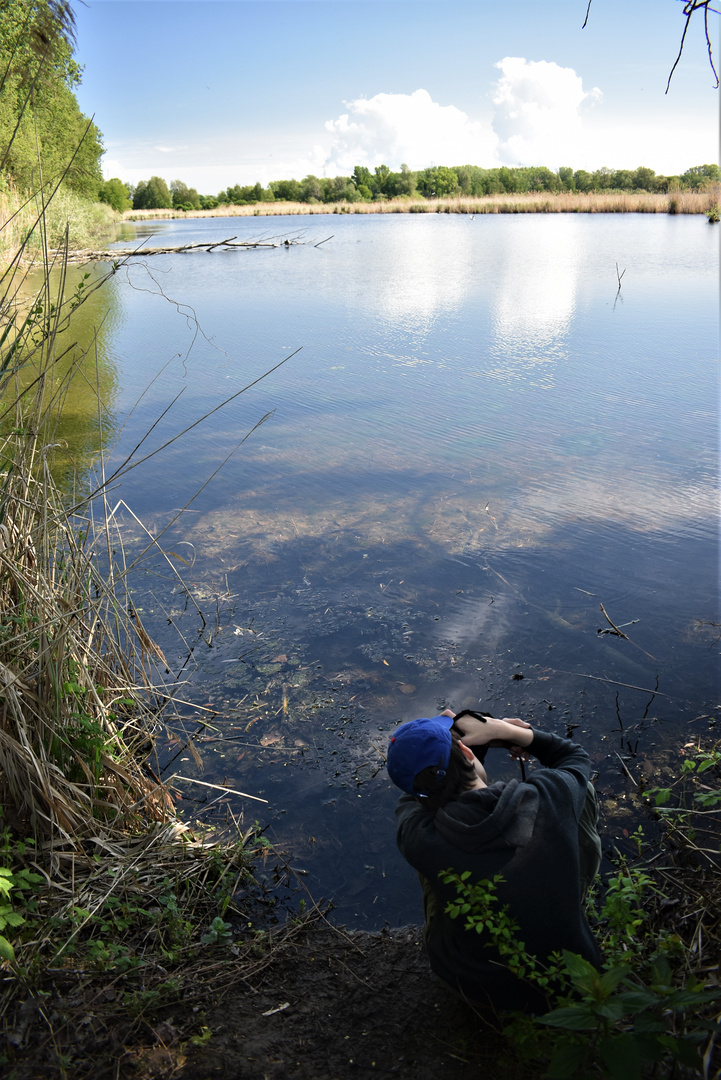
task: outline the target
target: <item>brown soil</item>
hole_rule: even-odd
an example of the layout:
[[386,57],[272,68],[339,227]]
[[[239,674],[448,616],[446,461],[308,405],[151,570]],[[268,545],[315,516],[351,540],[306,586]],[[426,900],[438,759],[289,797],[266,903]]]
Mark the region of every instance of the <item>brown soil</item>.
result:
[[394,1077],[400,1080],[461,1080],[478,1077],[480,1064],[486,1078],[519,1076],[519,1070],[492,1065],[495,1056],[503,1051],[481,1015],[455,997],[430,972],[417,927],[377,934],[351,933],[315,924],[292,951],[279,954],[254,985],[236,985],[203,1021],[213,1033],[206,1046],[186,1048],[186,1061],[176,1074],[183,1080],[207,1080],[218,1077],[241,1080],[339,1080],[364,1077]]
[[370,934],[335,928],[320,917],[279,936],[276,943],[254,964],[223,960],[223,992],[210,999],[202,985],[183,996],[183,1003],[163,1006],[155,1015],[123,1020],[115,1007],[123,995],[112,979],[56,977],[39,996],[31,996],[4,1020],[6,1058],[0,1050],[0,1074],[16,1080],[216,1080],[347,1080],[365,1077],[389,1077],[404,1080],[477,1080],[481,1072],[485,1080],[531,1080],[494,1031],[498,1024],[458,999],[430,972],[417,927]]

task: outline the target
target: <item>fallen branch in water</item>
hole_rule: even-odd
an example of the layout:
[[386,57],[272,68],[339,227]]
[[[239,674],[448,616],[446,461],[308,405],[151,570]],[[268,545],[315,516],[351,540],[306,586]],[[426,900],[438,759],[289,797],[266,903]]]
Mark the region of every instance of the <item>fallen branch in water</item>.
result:
[[299,237],[284,238],[280,237],[271,237],[254,240],[240,241],[235,236],[219,241],[206,241],[163,247],[147,248],[140,246],[135,248],[121,249],[79,250],[67,252],[67,262],[75,264],[96,261],[109,261],[115,263],[133,257],[143,257],[167,254],[236,249],[281,248],[311,244],[313,240],[304,240]]

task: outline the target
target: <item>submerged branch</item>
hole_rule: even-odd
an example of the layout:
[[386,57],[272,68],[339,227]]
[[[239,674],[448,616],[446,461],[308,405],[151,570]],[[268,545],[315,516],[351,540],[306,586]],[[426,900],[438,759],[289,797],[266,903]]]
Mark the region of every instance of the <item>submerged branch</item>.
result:
[[204,251],[209,252],[218,250],[225,251],[232,249],[283,248],[312,244],[313,240],[304,240],[299,237],[284,238],[280,237],[270,237],[257,240],[238,241],[236,236],[219,241],[206,241],[163,247],[147,248],[141,247],[122,249],[80,250],[68,252],[67,258],[69,263],[83,263],[102,260],[116,262],[129,258]]

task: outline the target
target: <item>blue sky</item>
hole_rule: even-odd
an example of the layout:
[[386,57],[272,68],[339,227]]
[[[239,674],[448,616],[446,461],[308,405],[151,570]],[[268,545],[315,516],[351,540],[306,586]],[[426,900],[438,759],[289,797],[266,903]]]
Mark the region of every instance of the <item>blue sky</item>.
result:
[[[349,174],[354,164],[422,167],[432,164],[533,164],[579,168],[634,168],[642,164],[668,175],[718,158],[719,94],[707,61],[702,17],[694,18],[668,96],[664,93],[684,24],[681,0],[593,0],[587,27],[582,29],[588,0],[441,0],[118,0],[88,0],[87,6],[77,5],[78,59],[85,69],[78,95],[82,110],[94,117],[105,138],[104,174],[135,183],[154,174],[214,193],[230,184],[315,175]],[[711,35],[721,59],[717,16],[712,16]]]

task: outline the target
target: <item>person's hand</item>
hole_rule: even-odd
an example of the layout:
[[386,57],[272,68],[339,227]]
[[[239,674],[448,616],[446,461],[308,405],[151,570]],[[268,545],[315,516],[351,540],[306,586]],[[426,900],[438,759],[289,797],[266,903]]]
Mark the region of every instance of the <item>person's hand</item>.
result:
[[[489,717],[482,721],[470,716],[462,716],[453,724],[462,735],[462,741],[469,747],[486,745],[490,747],[506,747],[515,759],[526,755],[526,747],[532,740],[531,725],[519,718],[506,718],[500,719]],[[452,711],[448,710],[442,715],[453,716]],[[524,736],[519,738],[520,730],[524,730]]]
[[[510,756],[515,760],[530,761],[530,755],[526,747],[514,744],[499,743],[495,745],[504,745],[508,746]],[[511,725],[529,729],[531,725],[519,718],[505,718],[505,722]],[[493,746],[494,744],[488,744]]]

